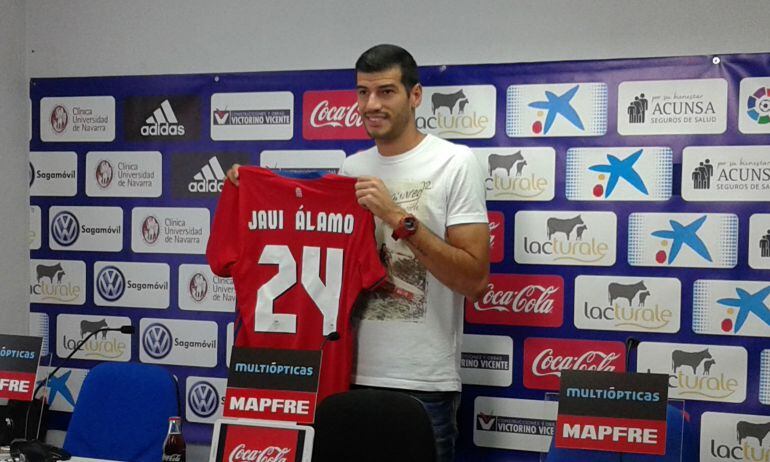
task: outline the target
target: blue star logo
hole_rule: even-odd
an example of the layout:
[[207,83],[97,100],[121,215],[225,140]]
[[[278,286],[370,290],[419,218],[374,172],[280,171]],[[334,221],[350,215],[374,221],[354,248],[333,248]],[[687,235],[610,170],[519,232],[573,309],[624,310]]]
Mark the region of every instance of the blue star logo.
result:
[[[57,377],[55,376],[50,378],[48,382],[49,393],[48,400],[49,407],[53,402],[57,395],[61,395],[64,400],[72,406],[74,407],[75,403],[75,400],[67,384],[72,372],[71,370]],[[44,380],[38,382],[38,385],[44,384]]]
[[547,112],[543,133],[547,134],[551,127],[557,115],[560,115],[576,127],[582,131],[584,127],[578,114],[570,103],[581,85],[577,85],[561,95],[557,95],[549,91],[545,91],[546,101],[536,101],[529,104],[529,107],[546,110]]
[[640,149],[622,160],[610,154],[606,155],[609,164],[598,164],[589,167],[589,170],[597,172],[609,174],[609,179],[605,190],[604,197],[607,198],[612,194],[620,179],[624,180],[636,189],[645,195],[648,195],[648,191],[641,177],[634,169],[634,165],[642,155],[644,150]]
[[674,220],[668,220],[671,226],[671,230],[659,230],[651,233],[653,236],[665,239],[669,239],[673,241],[668,257],[668,264],[671,264],[677,256],[683,245],[687,245],[690,248],[697,254],[709,262],[713,261],[706,246],[698,236],[697,232],[706,220],[708,216],[704,215],[686,226]]
[[764,301],[770,293],[770,286],[768,286],[752,294],[741,288],[735,288],[738,298],[725,298],[717,300],[717,303],[731,307],[736,307],[739,309],[733,330],[735,334],[740,330],[751,312],[770,327],[770,311]]

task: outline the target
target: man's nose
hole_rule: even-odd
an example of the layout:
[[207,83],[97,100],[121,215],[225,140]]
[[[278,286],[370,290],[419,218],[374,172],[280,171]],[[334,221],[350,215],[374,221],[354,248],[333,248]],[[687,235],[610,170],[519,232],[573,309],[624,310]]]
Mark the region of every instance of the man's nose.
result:
[[381,108],[381,104],[380,100],[375,92],[371,92],[368,96],[365,101],[365,107],[366,111],[377,110]]

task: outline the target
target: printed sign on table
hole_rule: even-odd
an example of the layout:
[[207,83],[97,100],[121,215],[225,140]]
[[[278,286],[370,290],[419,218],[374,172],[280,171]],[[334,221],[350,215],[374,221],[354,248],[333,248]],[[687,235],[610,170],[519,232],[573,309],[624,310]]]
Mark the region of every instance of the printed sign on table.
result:
[[42,338],[38,337],[11,335],[0,334],[0,399],[10,399],[30,402],[33,398],[36,380],[36,375],[39,363],[42,343]]

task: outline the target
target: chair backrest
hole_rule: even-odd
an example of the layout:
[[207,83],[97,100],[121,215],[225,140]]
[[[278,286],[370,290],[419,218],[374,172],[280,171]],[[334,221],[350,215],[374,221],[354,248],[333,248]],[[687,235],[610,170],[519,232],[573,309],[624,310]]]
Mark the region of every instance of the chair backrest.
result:
[[315,438],[312,462],[378,462],[382,461],[415,462],[436,462],[436,446],[431,422],[422,404],[412,396],[388,390],[357,389],[327,397],[318,407],[315,420]]
[[134,363],[101,363],[91,370],[84,381],[71,418],[64,444],[66,450],[77,456],[136,462],[150,461],[155,462],[161,460],[163,444],[167,430],[169,416],[179,415],[177,385],[175,379],[166,369],[158,366]]

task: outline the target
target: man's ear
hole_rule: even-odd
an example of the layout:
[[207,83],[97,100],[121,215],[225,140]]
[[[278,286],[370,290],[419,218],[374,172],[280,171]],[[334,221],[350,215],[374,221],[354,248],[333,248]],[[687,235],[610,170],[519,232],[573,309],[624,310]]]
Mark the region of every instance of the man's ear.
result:
[[415,109],[421,104],[423,93],[423,88],[420,83],[416,83],[412,88],[410,92],[410,102],[413,109]]

